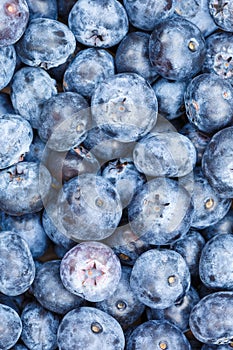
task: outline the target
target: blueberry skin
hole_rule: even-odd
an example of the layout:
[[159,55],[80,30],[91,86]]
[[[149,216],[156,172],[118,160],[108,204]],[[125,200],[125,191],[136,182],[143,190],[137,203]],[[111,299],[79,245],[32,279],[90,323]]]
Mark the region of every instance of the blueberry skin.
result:
[[196,151],[194,146],[188,138],[176,132],[156,132],[152,131],[147,135],[139,140],[134,149],[133,154],[133,158],[136,168],[141,172],[147,175],[155,177],[161,176],[172,177],[181,177],[190,173],[194,168],[196,161]]
[[59,314],[65,314],[75,308],[80,306],[82,299],[79,297],[71,293],[66,289],[62,283],[60,276],[60,260],[46,261],[42,266],[37,269],[35,278],[32,286],[32,290],[33,294],[37,300],[43,307],[52,312]]
[[203,72],[214,73],[222,78],[228,80],[231,84],[233,81],[233,62],[232,58],[233,54],[233,34],[225,32],[218,32],[210,35],[206,40],[206,54],[202,69]]
[[192,222],[192,227],[199,229],[203,229],[218,222],[220,220],[225,216],[230,208],[232,203],[231,199],[225,198],[221,198],[216,190],[211,187],[207,179],[203,174],[201,168],[197,167],[194,170],[194,187],[193,196],[194,210]]
[[186,90],[187,86],[187,81],[173,81],[161,78],[156,80],[152,87],[155,92],[158,102],[158,110],[159,114],[166,118],[166,119],[171,120],[179,117],[183,115],[185,110],[184,103],[184,94]]
[[84,242],[80,243],[67,252],[61,262],[60,271],[61,280],[65,288],[70,292],[92,302],[99,302],[111,296],[117,288],[121,277],[121,266],[119,260],[111,248],[102,243],[92,241],[94,242]]
[[232,342],[233,334],[232,312],[233,304],[233,292],[227,291],[222,291],[213,293],[201,299],[194,307],[191,313],[189,321],[191,330],[196,339],[204,343],[220,345],[230,343]]
[[185,336],[179,328],[169,322],[165,321],[158,321],[153,320],[142,323],[134,330],[129,338],[127,345],[126,350],[141,350],[146,349],[151,350],[158,349],[191,350],[190,344]]
[[150,244],[159,245],[163,245],[171,243],[182,237],[183,235],[187,233],[191,226],[193,211],[193,204],[190,195],[179,182],[166,178],[155,178],[155,179],[148,181],[135,195],[128,208],[129,223],[132,229],[137,235]]
[[[104,350],[123,350],[125,345],[124,335],[122,329],[117,321],[111,316],[104,312],[93,307],[79,307],[81,308],[74,309],[65,315],[60,324],[58,331],[58,346],[59,350],[71,350],[75,348],[77,350],[99,350],[100,348]],[[78,330],[74,332],[74,326]]]
[[28,152],[31,143],[33,138],[33,131],[31,125],[24,118],[19,115],[13,114],[5,114],[0,117],[0,125],[2,136],[4,139],[4,143],[2,139],[0,161],[0,169],[4,169],[17,163],[23,160],[24,154]]
[[[200,130],[207,133],[213,133],[231,124],[233,119],[233,104],[232,100],[233,90],[231,83],[212,73],[204,73],[192,79],[188,86],[184,96],[185,102],[186,113],[189,120],[192,123]],[[219,103],[216,105],[215,101]]]
[[202,350],[231,350],[232,347],[231,344],[220,345],[216,345],[204,344],[201,349]]
[[132,269],[132,272],[130,278],[130,285],[136,296],[142,303],[150,307],[158,309],[164,309],[170,307],[176,302],[180,301],[184,296],[190,287],[190,275],[188,267],[183,257],[178,253],[174,251],[166,249],[158,250],[160,249],[150,249],[138,257]]
[[208,288],[212,288],[218,290],[233,290],[232,257],[233,238],[232,234],[219,234],[207,242],[202,251],[200,260],[199,265],[199,271],[200,277],[202,281]]
[[129,72],[139,74],[150,83],[151,83],[157,79],[158,75],[155,70],[152,66],[149,59],[149,48],[148,50],[150,34],[142,32],[131,32],[126,35],[120,43],[116,51],[115,60],[116,67],[117,73]]
[[140,76],[134,73],[121,73],[109,78],[99,84],[92,95],[91,104],[91,108],[93,120],[102,130],[111,136],[111,137],[120,141],[127,142],[135,141],[149,132],[156,123],[158,110],[157,99],[153,90],[147,81]]
[[29,349],[24,346],[25,345],[18,344],[17,344],[10,350],[26,350]]
[[2,231],[0,234],[0,259],[1,263],[0,286],[0,291],[5,294],[10,296],[14,296],[19,295],[23,293],[28,290],[32,283],[34,279],[35,275],[35,267],[33,259],[30,251],[28,245],[25,240],[18,235],[13,232],[9,231]]
[[20,318],[16,311],[14,310],[10,307],[3,304],[0,304],[0,325],[1,329],[0,340],[0,348],[6,350],[8,350],[12,348],[17,342],[19,338],[22,331],[22,323]]
[[147,308],[146,312],[148,320],[158,320],[163,321],[165,320],[173,324],[179,328],[183,332],[189,331],[189,318],[192,308],[199,302],[200,298],[196,290],[192,286],[190,288],[184,297],[178,302],[168,308],[161,310],[162,309]]
[[27,347],[31,350],[38,350],[42,349],[47,350],[55,350],[57,347],[57,333],[59,325],[59,317],[51,312],[46,310],[39,304],[35,302],[32,302],[27,304],[22,313],[21,317],[23,328],[21,338]]
[[0,225],[2,230],[6,230],[11,231],[17,234],[24,239],[27,243],[32,254],[33,258],[38,258],[44,255],[49,246],[49,240],[42,226],[41,219],[41,213],[26,214],[19,216],[11,216],[6,214],[2,211],[0,218]]
[[162,0],[164,1],[157,0],[152,2],[147,0],[146,1],[142,0],[133,0],[135,1],[128,0],[124,0],[124,4],[129,20],[134,27],[147,31],[152,31],[157,23],[160,21],[164,21],[167,17],[173,16],[174,12],[175,1],[171,0]]
[[65,183],[58,196],[57,209],[58,216],[62,232],[70,238],[76,241],[79,240],[101,240],[111,235],[118,225],[122,214],[122,207],[120,197],[115,188],[110,182],[101,177],[94,174],[87,173],[72,179]]
[[127,328],[135,322],[141,316],[145,309],[145,305],[140,302],[136,297],[134,292],[130,286],[130,280],[131,268],[124,266],[122,269],[122,275],[116,290],[110,297],[100,302],[95,303],[95,307],[109,314],[115,318],[119,323],[123,329]]
[[0,116],[4,115],[5,114],[15,114],[14,108],[13,108],[10,97],[7,93],[1,92],[0,93]]
[[15,70],[16,64],[16,54],[15,49],[13,45],[10,45],[6,47],[0,47],[0,90],[6,87],[11,80]]
[[39,116],[41,112],[42,108],[44,102],[57,93],[56,85],[56,81],[51,78],[47,72],[40,68],[29,67],[25,67],[17,71],[14,76],[12,81],[11,88],[11,98],[13,106],[16,112],[29,121],[33,128],[38,128],[39,124]]
[[185,260],[189,268],[190,273],[193,278],[197,278],[199,275],[199,261],[201,254],[203,248],[205,244],[205,240],[201,234],[197,231],[191,229],[184,237],[180,239],[171,246],[171,248],[180,254]]
[[68,23],[69,27],[74,34],[77,41],[87,46],[106,48],[111,47],[119,43],[128,32],[128,18],[124,7],[116,0],[78,0],[72,8],[69,14]]
[[34,133],[34,137],[32,142],[27,153],[24,158],[24,161],[32,162],[36,162],[40,163],[42,160],[44,156],[45,146],[46,146],[44,142],[42,141],[38,135]]
[[48,194],[51,184],[51,177],[47,169],[42,165],[32,162],[21,162],[1,171],[0,172],[0,209],[7,213],[7,214],[15,216],[32,213],[40,211],[43,207],[46,197]]
[[208,240],[219,234],[223,234],[224,233],[229,234],[233,234],[233,211],[231,208],[224,217],[215,224],[208,227],[203,230],[202,229],[202,234],[205,239]]
[[82,95],[72,92],[63,92],[51,97],[46,101],[44,103],[39,118],[38,133],[43,142],[47,142],[47,147],[57,151],[67,151],[71,148],[76,146],[82,142],[85,138],[85,132],[91,127],[91,117],[88,103]]
[[28,5],[29,9],[29,20],[31,20],[37,18],[48,18],[56,20],[58,15],[57,2],[56,0],[27,0]]
[[29,9],[26,0],[11,1],[5,0],[0,0],[0,20],[1,24],[0,35],[0,46],[8,46],[13,44],[17,42],[23,34],[26,28],[28,22],[29,16]]
[[76,92],[86,97],[91,97],[97,85],[107,78],[113,76],[115,73],[114,59],[112,55],[107,51],[103,49],[92,48],[88,48],[79,52],[72,61],[67,68],[64,73],[63,83],[63,87],[65,91],[71,91]]
[[102,165],[100,172],[101,176],[112,183],[116,189],[120,196],[121,202],[123,208],[127,207],[132,199],[134,194],[146,181],[146,176],[138,171],[133,162],[131,158],[119,158],[121,159],[112,160]]
[[211,186],[219,192],[219,196],[223,198],[233,198],[233,178],[232,171],[233,163],[232,165],[233,147],[232,139],[233,135],[233,127],[229,127],[221,130],[216,133],[211,139],[207,146],[202,159],[202,170],[205,176],[209,182]]
[[74,35],[65,24],[55,20],[47,18],[37,18],[31,20],[23,36],[16,45],[16,51],[22,62],[30,66],[43,68],[47,70],[65,63],[69,56],[75,51],[76,43]]
[[233,32],[233,23],[232,16],[233,8],[233,4],[232,0],[230,0],[226,2],[221,2],[214,0],[209,0],[209,12],[217,26],[223,30],[227,32]]
[[[191,22],[181,17],[175,17],[173,18],[169,18],[160,23],[155,26],[150,38],[149,45],[149,55],[152,66],[154,66],[158,74],[165,78],[173,80],[186,80],[197,74],[201,70],[205,57],[206,51],[204,38],[199,28]],[[174,47],[174,41],[176,44]]]

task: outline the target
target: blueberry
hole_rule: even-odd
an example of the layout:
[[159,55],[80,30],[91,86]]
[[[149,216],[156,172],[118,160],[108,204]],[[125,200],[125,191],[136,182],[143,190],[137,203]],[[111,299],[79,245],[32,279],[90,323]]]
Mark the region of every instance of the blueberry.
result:
[[16,45],[17,54],[24,63],[30,66],[39,67],[46,69],[59,66],[60,64],[65,63],[69,56],[75,51],[76,43],[75,38],[73,34],[66,25],[53,19],[45,18],[36,18],[31,20],[23,36]]
[[91,97],[95,88],[96,88],[98,84],[107,78],[114,75],[115,71],[114,63],[114,59],[112,55],[107,51],[103,49],[92,48],[88,48],[79,52],[72,61],[67,68],[64,73],[63,86],[65,91],[71,91],[76,92],[86,97]]
[[29,349],[24,346],[25,345],[20,344],[16,344],[11,350],[26,350]]
[[153,90],[147,81],[140,76],[134,73],[121,73],[107,79],[98,85],[92,96],[91,105],[92,115],[94,122],[113,138],[125,142],[134,141],[143,136],[155,125],[157,118],[157,99]]
[[69,14],[68,23],[71,30],[74,34],[77,41],[85,45],[104,48],[111,47],[119,43],[128,32],[128,18],[125,9],[118,0],[78,0],[72,8]]
[[86,130],[88,130],[91,124],[90,112],[88,104],[84,97],[74,92],[63,92],[49,98],[43,105],[39,119],[38,133],[43,142],[47,142],[47,147],[57,151],[67,151],[71,148],[76,146],[84,140]]
[[146,349],[151,350],[155,349],[161,350],[172,349],[187,350],[191,350],[190,344],[185,336],[179,328],[169,322],[165,321],[158,321],[152,320],[143,323],[134,330],[129,338],[126,349],[129,350],[141,350]]
[[110,297],[102,301],[95,304],[95,307],[109,314],[115,318],[120,324],[123,328],[127,328],[131,325],[136,321],[137,321],[144,311],[145,305],[140,302],[136,297],[133,291],[130,286],[130,280],[131,268],[124,266],[122,269],[122,275],[116,290]]
[[8,46],[13,44],[17,42],[23,34],[26,28],[28,22],[29,16],[29,9],[26,0],[0,0],[0,20],[1,24],[0,35],[0,46]]
[[16,66],[16,55],[15,50],[13,45],[10,45],[6,47],[0,47],[0,89],[2,89],[6,87],[11,80]]
[[59,350],[70,350],[74,349],[79,350],[99,350],[100,348],[104,350],[124,350],[125,341],[123,332],[118,322],[111,316],[104,312],[93,307],[82,307],[80,308],[74,309],[65,315],[60,324],[58,332],[58,344]]
[[174,180],[158,177],[147,182],[134,196],[128,208],[130,225],[133,231],[140,237],[148,243],[157,245],[168,244],[174,242],[188,232],[192,222],[193,206],[190,194],[184,189],[184,187]]
[[0,326],[1,330],[0,337],[0,348],[6,350],[8,350],[12,348],[17,342],[21,334],[22,330],[22,323],[19,316],[16,311],[14,311],[11,307],[1,304],[0,305]]
[[116,68],[118,73],[128,72],[135,73],[140,75],[150,83],[151,83],[157,79],[158,75],[155,70],[152,66],[149,59],[149,48],[148,50],[150,36],[148,33],[138,32],[131,32],[125,36],[125,37],[120,43],[116,51],[115,60]]
[[74,294],[79,296],[89,301],[95,302],[104,300],[112,295],[116,289],[119,283],[121,275],[121,268],[120,261],[114,253],[111,248],[100,242],[83,242],[70,249],[61,261],[60,272],[62,282],[67,290]]
[[0,93],[0,116],[4,115],[5,114],[15,114],[14,108],[13,108],[10,97],[7,93],[1,92]]
[[213,0],[209,0],[209,12],[217,26],[227,32],[232,32],[233,30],[233,22],[232,18],[233,4],[232,0],[224,1]]
[[166,249],[158,250],[160,249],[150,249],[138,257],[132,269],[132,272],[130,278],[130,285],[136,296],[141,302],[150,307],[160,309],[164,309],[171,306],[182,299],[190,287],[190,275],[188,267],[185,261],[181,255],[174,251]]
[[58,12],[57,5],[57,1],[55,0],[27,0],[28,5],[29,9],[29,15],[30,15],[29,19],[31,20],[37,18],[41,18],[43,17],[53,19],[57,19]]
[[205,344],[202,346],[201,350],[231,350],[232,348],[231,342],[230,344],[221,345],[217,345]]
[[26,346],[31,350],[38,350],[42,349],[47,350],[55,350],[57,347],[57,333],[59,325],[59,320],[58,316],[47,310],[42,307],[42,306],[35,302],[32,302],[27,304],[22,313],[21,317],[23,328],[21,338]]
[[35,278],[32,286],[32,290],[34,295],[37,300],[42,306],[48,310],[58,314],[64,314],[79,306],[82,300],[81,298],[71,293],[66,289],[62,283],[60,276],[60,260],[46,261],[42,266],[37,269]]
[[232,307],[233,307],[233,291],[223,291],[210,294],[203,298],[196,304],[192,310],[189,321],[191,330],[195,337],[200,341],[204,343],[220,345],[223,344],[231,343],[233,339]]
[[11,90],[11,98],[14,109],[18,113],[30,122],[33,128],[38,128],[39,124],[39,117],[44,102],[57,93],[56,84],[55,80],[52,79],[47,72],[40,68],[24,67],[15,73],[12,81]]
[[27,153],[24,158],[25,161],[32,162],[36,162],[40,163],[42,161],[44,154],[45,148],[45,144],[40,138],[37,134],[34,134],[34,137]]
[[51,184],[51,177],[47,169],[42,165],[32,162],[21,162],[1,171],[0,172],[0,209],[10,215],[20,215],[32,213],[40,211],[43,207],[45,199],[48,194]]
[[201,32],[198,27],[191,22],[181,17],[167,18],[163,22],[159,23],[155,26],[150,38],[149,47],[149,55],[151,62],[158,74],[165,78],[173,80],[184,80],[189,79],[201,70],[205,57],[206,52],[205,45],[205,41]]
[[0,271],[1,269],[0,278],[0,291],[5,294],[10,296],[14,296],[19,295],[23,293],[28,290],[34,279],[35,275],[35,268],[33,259],[30,251],[28,245],[25,240],[18,235],[10,231],[2,231],[0,234]]
[[1,131],[4,136],[4,141],[3,139],[1,144],[0,163],[0,169],[4,169],[17,163],[23,160],[24,154],[28,152],[31,143],[33,138],[33,131],[29,122],[19,115],[13,114],[5,114],[0,117],[0,125]]
[[60,230],[68,237],[74,240],[101,240],[112,234],[119,222],[122,214],[122,206],[120,201],[120,197],[115,188],[110,182],[102,177],[90,173],[86,173],[72,179],[65,183],[58,196],[57,209],[58,217],[60,221]]
[[220,234],[224,233],[229,234],[233,234],[233,211],[231,208],[224,217],[215,224],[207,227],[203,230],[202,229],[202,234],[205,239],[208,240],[217,235]]

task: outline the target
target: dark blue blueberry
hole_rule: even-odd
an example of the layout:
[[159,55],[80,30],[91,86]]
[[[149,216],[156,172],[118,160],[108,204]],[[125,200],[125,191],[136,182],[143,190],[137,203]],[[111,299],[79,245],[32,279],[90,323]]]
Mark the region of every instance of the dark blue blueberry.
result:
[[233,198],[233,133],[233,127],[229,127],[221,130],[216,133],[211,139],[207,146],[202,159],[202,169],[205,176],[209,182],[211,186],[215,188],[219,192],[219,196],[225,198]]
[[233,7],[233,1],[231,0],[226,1],[218,0],[209,0],[209,12],[217,26],[223,30],[227,32],[233,32],[233,21],[232,17]]
[[47,72],[40,68],[25,67],[16,72],[13,78],[11,88],[11,98],[14,109],[18,113],[30,122],[33,128],[38,128],[39,124],[39,117],[44,102],[57,93],[56,85],[56,81],[51,78]]
[[55,252],[56,256],[58,259],[62,259],[65,255],[67,252],[69,250],[63,247],[65,246],[57,245],[55,243],[54,248],[54,254]]
[[184,100],[184,95],[187,85],[187,81],[171,81],[163,78],[159,78],[152,86],[154,90],[158,101],[158,113],[167,119],[170,120],[174,119],[183,115],[185,111]]
[[19,115],[13,114],[5,114],[0,117],[0,124],[2,139],[1,145],[0,160],[0,169],[4,169],[23,160],[24,154],[28,152],[33,138],[33,131],[29,122]]
[[6,350],[8,350],[12,348],[17,342],[21,334],[22,330],[22,323],[19,316],[15,310],[10,307],[6,305],[0,304],[0,330],[1,328],[0,337],[0,348]]
[[224,233],[229,234],[233,234],[233,211],[231,208],[226,215],[223,218],[213,225],[209,226],[203,230],[202,229],[202,234],[205,239],[208,240],[217,235],[220,234]]
[[35,302],[30,302],[32,303],[27,304],[22,313],[21,317],[23,328],[21,338],[27,347],[31,350],[55,350],[57,347],[57,333],[59,325],[59,320],[58,316],[49,311],[45,309],[39,304]]
[[203,229],[218,222],[220,220],[225,216],[230,208],[232,202],[231,199],[225,198],[221,198],[216,190],[212,187],[210,185],[207,179],[202,172],[201,168],[197,167],[194,170],[194,185],[193,196],[194,210],[192,222],[192,227],[199,229]]
[[111,248],[100,242],[83,242],[70,249],[61,261],[60,272],[61,279],[66,289],[72,293],[92,302],[98,302],[108,298],[112,295],[117,288],[121,277],[121,265],[119,260]]
[[175,0],[152,0],[154,1],[146,0],[124,0],[124,5],[131,24],[137,28],[148,31],[152,31],[157,23],[160,21],[164,21],[166,18],[171,16],[174,12]]
[[57,19],[58,12],[57,5],[57,1],[55,0],[27,0],[28,5],[29,9],[29,20],[31,20],[37,18],[41,18],[43,17],[53,19]]
[[10,45],[6,47],[0,47],[0,90],[6,87],[11,80],[15,70],[16,64],[16,55],[15,51],[14,46]]
[[90,173],[86,173],[72,179],[65,183],[59,194],[57,204],[57,214],[60,221],[60,229],[68,237],[74,240],[101,240],[111,235],[117,227],[122,215],[122,207],[120,197],[115,188],[110,182],[102,177]]
[[191,22],[181,17],[176,17],[172,18],[169,18],[160,23],[155,26],[150,38],[149,47],[149,54],[151,62],[158,74],[165,78],[173,80],[186,80],[197,74],[201,70],[205,57],[206,52],[205,45],[205,41],[201,32],[198,27]]
[[147,308],[146,312],[148,320],[158,320],[163,321],[165,320],[170,322],[179,328],[182,332],[186,332],[189,328],[189,318],[192,308],[199,302],[200,298],[198,294],[195,289],[191,287],[184,297],[178,302],[168,308],[163,309]]
[[140,75],[151,83],[157,79],[158,75],[154,68],[151,64],[149,58],[149,48],[148,50],[150,36],[148,33],[138,32],[131,32],[123,39],[117,49],[115,57],[115,61],[117,72],[120,73],[127,72],[136,73]]
[[155,179],[148,181],[135,195],[128,208],[130,226],[135,233],[149,244],[160,245],[172,243],[187,233],[191,225],[193,210],[193,206],[190,194],[185,189],[179,182],[166,178],[155,178]]
[[91,104],[92,116],[95,123],[114,139],[125,142],[134,141],[148,133],[156,123],[158,110],[157,99],[153,90],[147,81],[140,76],[134,73],[121,73],[107,79],[98,85],[93,94]]
[[233,324],[232,320],[233,304],[233,292],[229,291],[219,292],[213,293],[201,299],[194,307],[191,313],[189,322],[191,330],[196,339],[204,343],[220,345],[223,344],[231,343],[233,339]]
[[60,260],[46,261],[42,266],[37,269],[35,278],[32,287],[32,291],[35,297],[40,304],[45,308],[52,312],[60,314],[64,314],[79,306],[82,300],[81,298],[71,293],[66,289],[62,283],[60,276]]
[[115,187],[120,196],[121,202],[123,208],[127,207],[131,200],[132,200],[133,196],[146,181],[145,175],[139,172],[130,158],[121,158],[119,159],[111,160],[103,165],[100,172],[100,175],[111,182]]
[[115,71],[114,63],[114,59],[112,55],[107,51],[103,49],[90,48],[81,51],[77,54],[73,60],[66,69],[64,74],[63,85],[65,91],[73,91],[87,97],[91,97],[96,86],[101,82],[107,78],[114,75]]
[[0,46],[8,46],[17,42],[23,34],[26,28],[28,22],[29,16],[29,9],[26,0],[0,0],[0,21],[1,25],[0,32]]
[[143,323],[136,328],[132,333],[128,340],[126,350],[145,350],[143,349],[152,350],[156,349],[161,350],[171,349],[176,350],[191,350],[190,344],[185,336],[179,328],[169,322],[165,321],[158,321],[152,320]]
[[45,144],[40,138],[38,135],[34,135],[33,141],[32,142],[27,153],[24,158],[25,161],[32,162],[41,162],[43,158],[45,149]]
[[130,281],[130,285],[137,298],[146,305],[153,308],[164,309],[169,307],[183,298],[190,286],[190,275],[188,267],[183,257],[178,253],[174,251],[166,249],[161,250],[157,249],[151,249],[140,255],[133,266]]
[[135,295],[134,291],[130,288],[130,280],[131,268],[124,266],[122,269],[122,275],[116,290],[110,297],[102,301],[95,304],[95,307],[109,314],[115,318],[120,324],[123,328],[127,328],[131,325],[136,321],[137,321],[144,311],[145,305],[140,302]]
[[209,288],[221,290],[232,290],[233,288],[233,249],[233,238],[232,234],[219,234],[207,242],[202,251],[202,252],[199,264],[199,269],[200,277],[203,283]]
[[138,141],[134,149],[133,154],[133,158],[136,168],[141,172],[147,175],[155,177],[161,176],[172,177],[181,177],[187,175],[193,170],[196,162],[196,151],[194,146],[191,141],[187,137],[176,132],[154,132],[153,130],[147,135]]
[[76,43],[74,35],[67,26],[60,22],[49,18],[38,18],[31,20],[23,36],[16,45],[16,50],[22,62],[30,66],[41,67],[45,69],[49,69],[53,67],[56,67],[66,62],[69,56],[75,51]]
[[60,324],[58,332],[58,344],[59,350],[97,350],[101,349],[106,350],[124,350],[125,343],[124,334],[118,322],[113,317],[102,311],[92,307],[81,307],[71,311],[65,315]]
[[10,96],[6,93],[2,92],[0,92],[0,116],[4,115],[5,114],[14,114],[15,112],[11,102]]
[[89,106],[84,97],[74,92],[63,92],[49,98],[43,105],[39,119],[38,133],[43,142],[47,142],[47,147],[57,151],[68,151],[69,149],[78,145],[85,139],[85,134],[91,125],[91,119]]
[[172,245],[172,249],[179,253],[181,255],[182,255],[186,262],[189,268],[190,273],[192,277],[197,278],[199,275],[199,261],[201,254],[203,248],[205,244],[205,240],[204,239],[200,233],[194,230],[190,230],[184,237],[180,239]]
[[185,102],[186,113],[189,120],[192,123],[200,130],[207,133],[213,133],[233,123],[233,88],[229,82],[212,73],[204,73],[192,79],[188,86],[184,96]]
[[2,231],[0,234],[0,291],[5,294],[10,296],[14,296],[19,295],[23,293],[28,290],[34,279],[35,275],[35,267],[33,259],[30,251],[28,245],[25,240],[18,235],[13,232],[9,231]]
[[19,344],[18,343],[10,350],[27,350],[29,349],[25,346],[21,344]]
[[32,254],[33,258],[38,258],[45,254],[45,253],[48,248],[49,244],[49,240],[42,226],[41,219],[41,213],[28,214],[19,216],[10,216],[2,212],[1,214],[0,225],[2,230],[11,231],[17,234],[24,239],[27,243]]
[[233,81],[233,34],[221,31],[220,32],[216,32],[210,35],[206,40],[206,54],[204,63],[202,68],[204,72],[213,73],[217,74],[219,76],[223,79],[227,79],[231,84]]
[[51,177],[47,169],[42,165],[32,162],[21,162],[1,171],[0,172],[0,209],[10,215],[20,215],[32,213],[40,211],[43,207],[44,203],[43,202],[48,194],[51,184]]
[[104,48],[111,47],[119,43],[128,32],[128,18],[125,9],[118,0],[78,0],[72,8],[69,14],[68,23],[71,30],[74,34],[78,42],[88,46],[102,47]]

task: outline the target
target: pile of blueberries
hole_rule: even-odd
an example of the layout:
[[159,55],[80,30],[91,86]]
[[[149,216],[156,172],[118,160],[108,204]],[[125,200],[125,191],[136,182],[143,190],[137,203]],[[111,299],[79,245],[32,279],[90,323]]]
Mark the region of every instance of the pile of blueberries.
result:
[[233,0],[0,0],[0,294],[0,350],[233,350],[233,38]]

